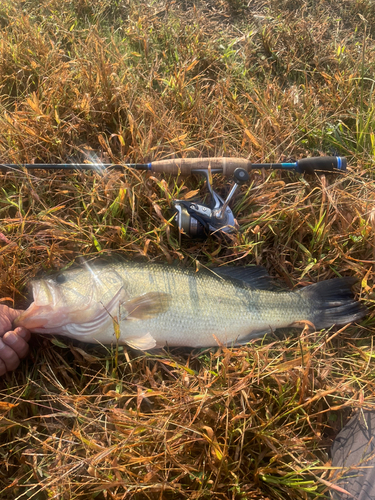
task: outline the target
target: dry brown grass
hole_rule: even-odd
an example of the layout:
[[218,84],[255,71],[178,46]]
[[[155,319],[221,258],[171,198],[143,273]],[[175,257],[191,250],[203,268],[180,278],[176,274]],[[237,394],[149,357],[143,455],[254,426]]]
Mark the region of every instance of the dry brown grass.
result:
[[[172,200],[198,188],[203,197],[207,192],[201,180],[157,177],[127,169],[120,172],[8,172],[0,175],[0,276],[2,300],[20,307],[28,303],[26,284],[37,273],[60,268],[80,256],[120,253],[125,256],[186,264],[260,263],[291,286],[348,274],[359,277],[358,291],[371,307],[373,298],[374,232],[372,219],[373,207],[374,108],[372,100],[375,9],[370,1],[276,0],[245,2],[240,0],[164,3],[160,2],[71,0],[17,1],[0,2],[0,160],[4,162],[80,162],[95,153],[104,161],[139,162],[176,156],[223,155],[249,157],[255,162],[334,153],[347,155],[351,164],[347,176],[316,175],[304,178],[292,174],[256,171],[251,174],[251,187],[243,186],[232,204],[242,231],[229,237],[212,236],[205,241],[183,240],[181,248],[167,212]],[[331,475],[328,451],[333,438],[354,408],[373,407],[373,313],[361,325],[317,334],[287,333],[285,339],[272,336],[237,349],[177,350],[145,354],[122,348],[116,357],[114,350],[59,340],[33,338],[31,355],[17,371],[0,381],[1,398],[0,497],[6,499],[182,499],[312,499],[326,496]],[[227,192],[229,182],[217,176],[214,181],[219,191]]]

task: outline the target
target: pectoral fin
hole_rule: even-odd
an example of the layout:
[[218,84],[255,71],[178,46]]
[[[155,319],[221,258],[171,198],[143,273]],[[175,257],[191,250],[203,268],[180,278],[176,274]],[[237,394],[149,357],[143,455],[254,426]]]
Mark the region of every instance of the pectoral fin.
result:
[[150,319],[160,314],[165,312],[169,309],[171,302],[171,295],[163,292],[150,292],[121,303],[120,306],[121,320],[145,320]]
[[152,337],[150,333],[148,333],[140,337],[128,338],[125,340],[127,344],[131,347],[135,349],[144,350],[148,350],[153,348],[156,346],[156,342],[154,338]]

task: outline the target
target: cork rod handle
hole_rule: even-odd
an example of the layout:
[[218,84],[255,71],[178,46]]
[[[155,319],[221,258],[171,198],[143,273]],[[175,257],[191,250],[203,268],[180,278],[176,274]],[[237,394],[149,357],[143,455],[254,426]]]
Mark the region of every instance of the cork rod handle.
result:
[[209,167],[213,170],[218,169],[222,170],[223,175],[228,176],[232,176],[236,168],[242,168],[248,171],[252,168],[252,163],[248,160],[240,158],[214,157],[209,158],[179,158],[167,160],[161,160],[152,162],[152,171],[165,174],[178,175],[178,174],[186,176],[190,174],[193,169],[208,169]]

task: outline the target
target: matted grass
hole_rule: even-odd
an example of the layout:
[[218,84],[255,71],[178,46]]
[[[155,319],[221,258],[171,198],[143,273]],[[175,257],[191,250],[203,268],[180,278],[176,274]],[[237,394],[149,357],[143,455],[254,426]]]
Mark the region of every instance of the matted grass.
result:
[[[250,185],[242,187],[232,204],[242,231],[228,237],[214,235],[204,241],[184,239],[180,245],[168,211],[173,198],[207,196],[202,178],[166,178],[126,169],[122,172],[9,172],[0,174],[0,277],[2,302],[22,308],[29,302],[27,283],[37,274],[61,268],[79,258],[118,254],[128,257],[183,265],[260,264],[292,287],[344,275],[358,276],[357,296],[371,307],[369,315],[361,324],[319,333],[288,331],[234,349],[176,350],[141,353],[130,349],[84,345],[62,339],[33,338],[30,356],[16,372],[1,379],[0,497],[6,499],[184,499],[310,499],[327,497],[333,473],[328,456],[332,440],[353,411],[374,407],[373,330],[374,203],[373,168],[375,142],[373,93],[375,8],[370,1],[299,0],[175,2],[66,0],[18,1],[2,0],[0,7],[0,162],[74,162],[98,158],[104,162],[141,162],[177,156],[242,156],[258,162],[334,153],[348,156],[350,166],[346,175],[306,176],[276,172],[253,171]],[[225,195],[231,181],[215,175],[215,188]]]

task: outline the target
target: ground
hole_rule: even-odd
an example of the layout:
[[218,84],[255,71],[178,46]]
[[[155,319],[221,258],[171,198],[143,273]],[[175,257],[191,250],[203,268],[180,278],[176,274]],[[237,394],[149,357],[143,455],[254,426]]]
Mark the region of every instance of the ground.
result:
[[[335,435],[353,412],[373,407],[373,326],[374,207],[373,170],[375,141],[373,95],[375,8],[371,0],[292,0],[187,2],[87,0],[3,0],[0,5],[0,159],[3,163],[144,162],[172,157],[217,156],[245,157],[256,163],[335,154],[348,157],[348,173],[304,175],[253,170],[249,185],[242,186],[231,203],[241,230],[231,236],[213,235],[204,240],[179,239],[169,211],[173,198],[209,200],[202,178],[174,178],[131,170],[96,172],[4,171],[0,176],[0,295],[3,303],[21,308],[31,302],[27,286],[32,277],[60,269],[78,259],[114,255],[186,266],[260,264],[292,288],[339,276],[357,276],[356,297],[368,305],[370,314],[359,324],[324,332],[288,331],[234,349],[172,350],[142,353],[126,348],[88,346],[60,338],[33,337],[30,357],[12,374],[1,380],[1,430],[0,497],[6,499],[167,499],[171,498],[214,499],[301,499],[328,498],[332,483],[329,450]],[[216,174],[213,184],[222,195],[228,192],[232,181]]]

